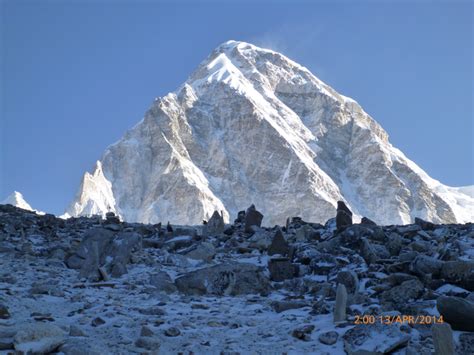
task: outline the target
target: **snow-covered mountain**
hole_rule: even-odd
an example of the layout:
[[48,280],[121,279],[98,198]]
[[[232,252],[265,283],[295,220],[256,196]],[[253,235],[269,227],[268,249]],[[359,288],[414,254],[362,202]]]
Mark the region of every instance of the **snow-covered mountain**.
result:
[[11,194],[7,197],[7,198],[0,202],[0,204],[9,204],[26,210],[35,211],[30,205],[31,204],[27,203],[23,196],[20,192],[15,191]]
[[197,224],[210,217],[214,210],[222,211],[226,221],[253,202],[265,216],[264,225],[281,224],[290,216],[299,216],[306,220],[323,222],[334,216],[336,201],[344,199],[357,216],[366,216],[382,224],[408,223],[416,216],[439,223],[474,221],[474,198],[465,193],[471,188],[450,188],[431,178],[399,150],[392,146],[384,129],[353,100],[340,94],[313,75],[309,70],[279,53],[242,42],[229,41],[216,48],[178,90],[156,100],[140,122],[125,134],[121,140],[108,147],[92,174],[86,173],[76,198],[66,212],[74,216],[114,211],[127,221]]

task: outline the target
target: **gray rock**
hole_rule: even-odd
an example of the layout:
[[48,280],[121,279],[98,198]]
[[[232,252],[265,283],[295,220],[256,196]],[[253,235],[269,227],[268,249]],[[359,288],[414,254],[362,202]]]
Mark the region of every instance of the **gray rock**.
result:
[[192,249],[184,254],[185,256],[194,260],[199,260],[207,262],[213,261],[212,260],[216,253],[216,251],[212,243],[204,242],[202,242],[192,247]]
[[225,225],[223,215],[218,212],[219,211],[214,211],[213,215],[211,217],[207,223],[204,227],[204,234],[205,236],[209,236],[221,234],[224,230],[225,229]]
[[336,323],[343,322],[346,320],[346,316],[347,298],[348,296],[346,288],[343,284],[338,284],[336,292],[336,301],[334,309],[334,322]]
[[407,344],[411,337],[410,335],[402,332],[396,324],[383,324],[379,322],[375,322],[374,324],[360,324],[349,330],[343,335],[344,349],[348,355],[379,355],[389,353],[395,349],[403,346]]
[[424,255],[418,255],[411,263],[409,268],[411,272],[417,275],[424,276],[427,274],[432,274],[433,277],[438,277],[444,264],[444,262],[435,258]]
[[[99,266],[105,266],[107,272],[114,277],[118,277],[127,271],[125,266],[130,260],[130,256],[133,250],[137,248],[141,248],[141,237],[138,233],[127,231],[123,231],[118,233],[102,228],[92,228],[87,231],[76,252],[75,256],[71,256],[67,261],[67,265],[76,269],[80,264],[80,277],[84,277],[95,281],[100,280]],[[83,261],[81,266],[81,259]]]
[[260,227],[263,219],[263,215],[258,211],[256,209],[254,205],[252,204],[247,210],[245,214],[245,232],[252,232],[252,226],[255,226]]
[[268,263],[268,267],[270,274],[270,280],[278,282],[295,277],[297,274],[297,269],[295,265],[290,262],[288,258],[271,258]]
[[263,269],[254,265],[245,263],[237,263],[220,264],[190,272],[176,279],[175,284],[180,292],[187,294],[203,295],[207,294],[218,295],[234,295],[258,293],[268,293],[270,286],[268,278],[263,273]]
[[360,250],[361,256],[363,257],[367,264],[372,264],[376,262],[378,258],[374,248],[373,248],[371,244],[366,238],[362,238],[362,242]]
[[388,236],[388,240],[386,244],[387,250],[389,251],[390,255],[395,256],[399,255],[400,251],[402,247],[402,237],[396,233],[390,233]]
[[147,350],[154,351],[156,351],[160,349],[161,344],[159,339],[154,337],[140,337],[136,340],[135,345],[136,347],[143,348]]
[[450,355],[454,354],[455,350],[452,329],[448,323],[444,323],[440,324],[434,324],[431,329],[432,331],[432,337],[435,350],[435,355]]
[[88,339],[74,338],[68,338],[64,344],[60,346],[58,350],[65,355],[101,355],[105,353],[105,349],[95,347],[93,342]]
[[396,309],[404,306],[411,300],[415,300],[421,296],[423,292],[424,288],[423,284],[419,280],[410,280],[402,282],[399,286],[395,286],[381,294],[380,299],[385,302],[391,302]]
[[436,304],[438,311],[443,317],[444,321],[450,324],[452,329],[466,331],[474,332],[474,303],[469,302],[464,299],[458,297],[446,296],[440,296],[437,300],[437,304]]
[[275,234],[271,243],[271,244],[268,249],[268,255],[273,255],[278,254],[284,256],[288,256],[290,249],[290,247],[283,234],[281,230],[282,229],[278,229]]
[[145,337],[150,337],[154,335],[154,333],[152,329],[151,329],[147,326],[142,326],[140,333],[140,336]]
[[441,269],[441,277],[452,283],[458,284],[462,287],[470,291],[474,291],[474,261],[446,261]]
[[338,339],[339,336],[337,332],[335,331],[327,331],[329,332],[322,333],[319,335],[318,340],[323,344],[328,345],[332,345],[336,343]]
[[306,302],[300,301],[273,301],[272,303],[271,301],[271,306],[274,310],[275,312],[279,313],[283,312],[287,310],[302,308],[308,306],[309,306]]
[[87,336],[85,333],[79,326],[75,325],[71,325],[70,327],[69,334],[70,336],[77,337],[83,337]]
[[44,354],[52,352],[59,348],[65,341],[65,336],[61,328],[49,323],[41,323],[37,323],[23,324],[14,337],[14,346],[16,351],[23,353]]
[[158,271],[158,272],[151,275],[150,278],[150,285],[151,285],[155,287],[160,291],[162,291],[166,293],[172,293],[177,291],[177,289],[167,272],[163,271]]
[[349,294],[354,294],[357,292],[359,285],[359,280],[357,275],[354,271],[350,270],[343,270],[338,273],[336,278],[336,282],[344,285]]

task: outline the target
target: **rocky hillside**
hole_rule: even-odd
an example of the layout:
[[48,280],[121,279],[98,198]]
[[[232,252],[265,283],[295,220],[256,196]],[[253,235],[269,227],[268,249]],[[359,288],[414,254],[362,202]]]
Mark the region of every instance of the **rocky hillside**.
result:
[[40,215],[8,205],[0,205],[0,353],[45,353],[58,351],[65,354],[189,353],[204,354],[268,353],[359,354],[431,354],[435,350],[440,354],[474,354],[474,224],[434,224],[418,219],[411,225],[378,226],[366,217],[358,224],[352,224],[352,211],[341,201],[325,225],[293,217],[283,227],[261,228],[265,217],[254,206],[238,213],[233,223],[225,223],[222,215],[216,212],[205,225],[194,226],[124,223],[110,212],[106,217],[58,219],[51,215]]
[[320,80],[306,68],[279,53],[243,42],[229,41],[217,47],[198,67],[178,90],[156,100],[142,119],[117,142],[108,147],[92,172],[85,174],[75,198],[67,210],[69,216],[115,213],[128,222],[156,223],[163,221],[185,224],[197,224],[211,216],[214,210],[222,211],[226,222],[253,201],[267,217],[264,225],[283,224],[288,216],[298,215],[304,219],[322,223],[331,217],[337,201],[344,200],[356,216],[366,216],[381,224],[406,224],[418,217],[438,223],[462,223],[474,221],[474,197],[461,189],[449,187],[431,178],[419,167],[391,144],[387,132],[353,100],[340,94]]

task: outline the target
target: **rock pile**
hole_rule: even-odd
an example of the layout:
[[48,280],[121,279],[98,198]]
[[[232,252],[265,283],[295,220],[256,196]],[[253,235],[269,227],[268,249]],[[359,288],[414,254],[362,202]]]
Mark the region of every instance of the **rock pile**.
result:
[[297,217],[290,217],[286,226],[262,227],[263,216],[254,205],[239,213],[233,224],[224,224],[221,213],[216,212],[208,222],[200,226],[148,225],[124,222],[109,213],[104,221],[100,217],[60,219],[50,215],[39,215],[7,205],[0,205],[0,349],[41,353],[57,351],[67,354],[88,353],[92,354],[148,351],[177,352],[186,349],[199,353],[230,352],[266,352],[270,340],[274,352],[372,354],[397,353],[446,354],[454,350],[459,354],[474,354],[474,225],[436,225],[417,218],[414,224],[399,226],[380,226],[367,219],[353,224],[351,211],[341,202],[333,219],[323,224],[307,222]]

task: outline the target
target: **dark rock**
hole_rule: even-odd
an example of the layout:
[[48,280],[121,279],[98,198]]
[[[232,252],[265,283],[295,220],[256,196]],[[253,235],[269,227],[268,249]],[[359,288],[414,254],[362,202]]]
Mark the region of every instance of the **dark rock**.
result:
[[10,318],[10,314],[8,308],[4,304],[0,304],[0,319],[6,319]]
[[106,323],[105,320],[104,321],[101,317],[97,317],[93,319],[91,323],[92,326],[95,327],[102,325]]
[[290,248],[290,247],[288,243],[283,235],[281,229],[278,229],[275,234],[271,243],[268,249],[268,255],[273,255],[278,254],[284,256],[288,256]]
[[417,278],[416,276],[404,273],[391,273],[387,278],[387,280],[391,286],[396,286],[401,284],[406,281],[413,280],[417,280]]
[[253,231],[252,226],[255,226],[260,227],[264,216],[258,211],[256,209],[254,205],[252,204],[247,210],[245,214],[245,232],[249,233]]
[[288,258],[271,258],[268,263],[268,267],[270,274],[270,279],[277,282],[292,278],[296,276],[298,272],[298,269],[296,265],[292,264]]
[[245,211],[239,211],[237,217],[237,219],[235,219],[234,223],[244,223],[245,221]]
[[436,225],[433,223],[429,222],[417,217],[415,217],[415,224],[421,227],[421,229],[426,230],[432,230],[436,228]]
[[336,225],[336,229],[340,230],[345,227],[352,225],[352,213],[343,201],[338,201],[337,204]]
[[160,349],[161,344],[159,339],[152,337],[141,337],[136,340],[135,345],[136,347],[141,348],[152,351],[156,351]]
[[180,335],[181,333],[181,332],[178,328],[174,327],[170,327],[164,331],[164,334],[169,337],[175,337]]
[[319,335],[318,340],[323,344],[328,345],[332,345],[336,343],[338,339],[338,333],[334,331],[327,331],[329,332],[322,333]]
[[367,225],[376,226],[377,224],[373,221],[370,219],[366,217],[363,217],[361,220],[361,224],[363,225]]
[[458,330],[474,332],[474,303],[469,302],[464,299],[458,297],[444,296],[440,296],[437,300],[437,307],[438,311],[443,317],[444,321],[450,324],[453,329]]
[[292,336],[296,338],[301,340],[308,341],[310,340],[310,335],[315,328],[315,326],[313,325],[304,325],[293,330],[292,332]]

